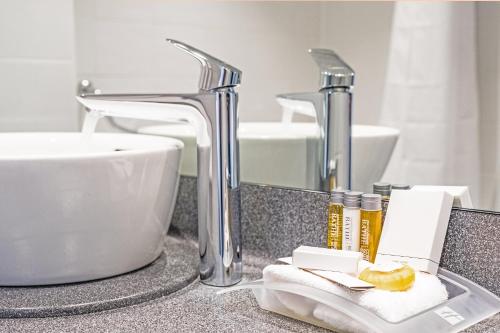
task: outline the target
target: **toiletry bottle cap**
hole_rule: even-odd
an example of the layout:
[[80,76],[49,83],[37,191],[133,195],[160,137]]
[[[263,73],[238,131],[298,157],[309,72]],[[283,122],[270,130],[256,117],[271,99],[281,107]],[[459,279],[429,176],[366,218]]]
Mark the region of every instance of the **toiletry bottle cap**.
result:
[[361,197],[363,193],[361,192],[353,191],[349,191],[344,194],[344,206],[348,208],[359,208],[361,205]]
[[392,184],[391,186],[391,190],[410,190],[410,185],[404,184]]
[[331,202],[334,203],[338,203],[342,204],[343,202],[344,196],[346,191],[341,189],[334,189],[331,193]]
[[361,208],[364,210],[376,211],[382,209],[381,201],[382,199],[381,195],[377,194],[363,194],[361,200]]
[[390,196],[391,188],[391,184],[387,183],[379,182],[373,184],[373,193],[382,195],[383,196]]

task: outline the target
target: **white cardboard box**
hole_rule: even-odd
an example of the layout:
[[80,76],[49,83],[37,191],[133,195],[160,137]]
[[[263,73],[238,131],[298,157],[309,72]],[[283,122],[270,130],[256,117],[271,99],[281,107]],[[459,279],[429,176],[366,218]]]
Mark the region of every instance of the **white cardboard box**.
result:
[[391,193],[391,197],[385,219],[375,262],[380,263],[394,261],[408,264],[418,270],[436,274],[439,264],[453,202],[453,196],[444,191],[427,191],[423,190],[415,191],[400,191],[396,190]]
[[421,190],[440,191],[444,191],[450,194],[454,197],[453,207],[466,208],[473,208],[472,200],[468,186],[440,186],[420,185],[416,185],[411,188],[412,191],[416,190],[421,191]]

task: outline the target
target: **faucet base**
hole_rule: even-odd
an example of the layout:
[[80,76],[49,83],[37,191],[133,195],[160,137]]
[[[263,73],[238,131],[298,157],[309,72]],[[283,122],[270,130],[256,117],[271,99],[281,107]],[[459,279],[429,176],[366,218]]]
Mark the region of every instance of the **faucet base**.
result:
[[[231,273],[233,274],[227,274],[227,275],[221,282],[221,279],[217,277],[206,277],[204,278],[201,273],[200,276],[200,282],[204,284],[204,285],[216,287],[226,287],[231,286],[237,284],[242,281],[242,277],[241,273],[239,274]],[[236,265],[240,266],[233,269],[236,271],[240,271],[241,272],[242,267],[241,263]]]

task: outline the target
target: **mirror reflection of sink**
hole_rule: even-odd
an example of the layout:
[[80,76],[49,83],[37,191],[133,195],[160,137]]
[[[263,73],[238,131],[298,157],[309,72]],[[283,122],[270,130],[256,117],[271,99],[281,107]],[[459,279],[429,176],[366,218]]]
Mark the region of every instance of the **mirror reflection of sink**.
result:
[[399,130],[389,127],[365,125],[353,125],[352,142],[352,160],[353,166],[352,181],[353,189],[371,193],[373,183],[380,181],[384,173],[393,151],[399,136]]
[[[312,162],[315,151],[315,141],[317,137],[317,128],[314,123],[253,122],[241,122],[239,126],[241,173],[241,181],[300,188],[314,188],[314,183],[317,178]],[[398,138],[399,131],[389,127],[361,125],[353,125],[352,155],[353,161],[353,189],[371,191],[372,183],[380,180],[384,172]],[[196,149],[194,131],[189,125],[179,124],[164,125],[143,127],[139,129],[139,133],[179,138],[186,145],[180,172],[184,175],[196,176]]]
[[164,235],[168,229],[175,202],[178,183],[180,159],[183,145],[179,140],[141,135],[101,133],[93,134],[84,145],[82,133],[1,133],[0,138],[0,250],[2,265],[0,272],[0,285],[37,285],[76,282],[102,278],[130,271],[147,265],[159,256],[163,248]]

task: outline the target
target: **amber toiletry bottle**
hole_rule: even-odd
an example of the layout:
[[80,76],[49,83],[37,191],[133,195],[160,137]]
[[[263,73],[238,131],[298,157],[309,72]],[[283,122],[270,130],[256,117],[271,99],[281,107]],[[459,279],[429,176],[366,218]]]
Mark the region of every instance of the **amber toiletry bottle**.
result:
[[363,194],[361,198],[360,225],[360,251],[362,254],[364,259],[370,262],[374,263],[382,229],[382,199],[380,194]]

